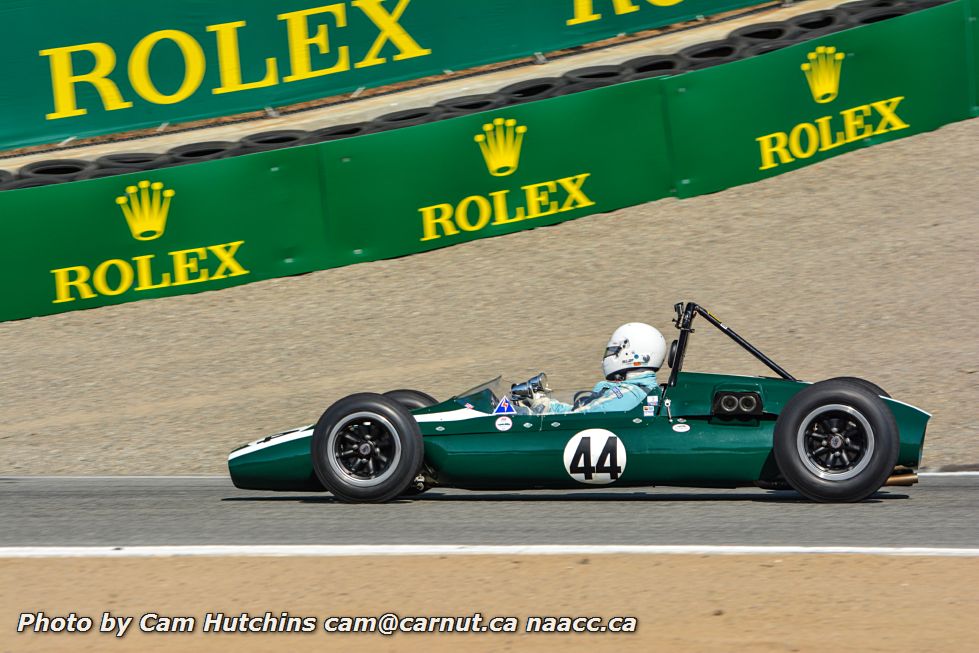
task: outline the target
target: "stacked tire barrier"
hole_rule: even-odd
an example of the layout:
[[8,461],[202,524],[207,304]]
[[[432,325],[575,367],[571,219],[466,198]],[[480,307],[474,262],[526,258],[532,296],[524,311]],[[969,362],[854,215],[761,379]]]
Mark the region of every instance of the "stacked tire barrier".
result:
[[614,65],[593,66],[571,71],[559,77],[524,80],[507,86],[494,93],[443,100],[434,106],[396,111],[363,123],[325,126],[316,130],[283,130],[251,134],[235,142],[207,142],[182,145],[162,154],[127,152],[102,157],[95,162],[58,160],[30,164],[17,171],[8,171],[6,182],[0,177],[0,190],[23,188],[82,179],[98,178],[138,170],[148,170],[344,138],[422,124],[488,110],[580,92],[624,82],[697,70],[755,56],[854,27],[870,24],[948,2],[950,0],[860,0],[844,4],[834,9],[809,12],[784,21],[759,23],[734,30],[724,39],[689,46],[675,54],[643,56]]
[[[669,196],[687,197],[755,181],[858,148],[933,129],[977,114],[974,16],[979,15],[979,0],[957,0],[878,21],[876,12],[897,12],[880,1],[851,6],[865,22],[846,29],[847,6],[826,14],[738,30],[722,43],[702,44],[670,57],[643,57],[616,66],[582,69],[558,78],[522,82],[488,95],[449,100],[432,107],[383,116],[367,124],[335,126],[314,132],[285,131],[248,136],[240,141],[186,145],[165,155],[118,154],[97,162],[59,161],[30,170],[46,183],[72,173],[84,180],[0,193],[0,240],[9,245],[2,269],[12,283],[0,319],[11,319],[223,287],[263,279],[408,254],[612,210]],[[127,170],[136,165],[150,168],[102,178],[100,171]],[[792,42],[795,28],[820,35]]]

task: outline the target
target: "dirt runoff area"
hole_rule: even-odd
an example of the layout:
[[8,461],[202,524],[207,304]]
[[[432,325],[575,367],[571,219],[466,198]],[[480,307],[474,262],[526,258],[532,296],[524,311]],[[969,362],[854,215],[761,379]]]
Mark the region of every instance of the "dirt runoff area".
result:
[[[0,651],[205,651],[336,650],[453,652],[458,651],[587,651],[810,652],[975,651],[979,602],[979,559],[810,555],[773,556],[598,556],[391,558],[206,558],[1,560],[0,575],[4,588],[19,587],[0,596]],[[517,633],[355,633],[329,633],[323,628],[330,616],[380,617],[389,611],[402,617],[435,616],[470,617],[516,617]],[[204,632],[207,613],[250,619],[267,614],[314,618],[312,633]],[[637,626],[632,633],[526,633],[525,627],[529,617],[601,617],[594,625],[611,625],[613,617],[634,618]],[[74,614],[94,619],[88,633],[16,632],[21,613],[40,611],[49,618]],[[104,612],[133,619],[123,637],[97,632]],[[141,628],[173,627],[173,617],[191,617],[195,623],[183,632],[143,632]]]
[[[979,405],[979,216],[979,120],[970,120],[933,132],[855,152],[762,182],[688,200],[668,199],[554,226],[447,248],[429,253],[203,293],[0,324],[0,474],[176,474],[224,472],[228,450],[256,437],[315,421],[330,403],[351,392],[413,387],[443,398],[501,374],[518,381],[544,370],[556,389],[586,389],[599,379],[602,352],[611,332],[621,323],[645,320],[672,338],[672,303],[685,299],[700,302],[802,380],[857,374],[878,383],[895,397],[932,412],[923,463],[931,468],[979,461],[975,406]],[[768,371],[718,332],[700,327],[689,350],[686,369],[750,374]],[[822,624],[824,636],[845,641],[846,626]]]

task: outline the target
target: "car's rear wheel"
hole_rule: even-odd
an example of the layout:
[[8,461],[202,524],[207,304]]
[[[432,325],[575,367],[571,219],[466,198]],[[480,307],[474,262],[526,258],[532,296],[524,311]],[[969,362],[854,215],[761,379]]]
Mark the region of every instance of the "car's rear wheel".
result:
[[857,384],[862,386],[874,393],[875,395],[890,398],[891,395],[878,385],[868,380],[856,377],[845,376],[841,377],[837,377],[828,380],[839,381],[845,381]]
[[311,448],[313,466],[318,479],[338,499],[350,502],[385,502],[402,494],[418,473],[423,462],[423,440],[417,423],[407,408],[392,398],[372,393],[359,393],[341,399],[328,408],[315,426]]
[[823,502],[852,502],[866,499],[882,487],[896,464],[899,446],[898,428],[892,413],[876,392],[859,383],[843,379],[831,379],[806,387],[787,402],[776,423],[774,435],[774,455],[782,476],[798,492],[811,500]]

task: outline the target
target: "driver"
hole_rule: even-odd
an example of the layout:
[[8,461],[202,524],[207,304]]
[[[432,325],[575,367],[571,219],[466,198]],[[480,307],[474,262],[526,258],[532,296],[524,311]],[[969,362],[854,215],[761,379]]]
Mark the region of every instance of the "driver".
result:
[[529,405],[532,412],[539,414],[626,411],[631,410],[645,401],[648,396],[659,397],[659,387],[655,376],[664,361],[666,346],[664,336],[655,328],[645,323],[627,323],[616,329],[608,342],[603,360],[602,367],[606,380],[597,383],[591,393],[577,399],[574,406],[553,399],[546,393],[535,393]]

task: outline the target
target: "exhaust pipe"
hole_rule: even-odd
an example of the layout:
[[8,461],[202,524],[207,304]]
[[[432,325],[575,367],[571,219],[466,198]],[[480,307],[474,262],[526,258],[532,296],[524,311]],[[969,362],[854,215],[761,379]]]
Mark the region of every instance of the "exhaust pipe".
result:
[[918,483],[918,477],[916,473],[911,470],[893,474],[885,481],[884,486],[887,487],[893,487],[897,486],[904,487],[909,487],[917,483]]

